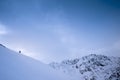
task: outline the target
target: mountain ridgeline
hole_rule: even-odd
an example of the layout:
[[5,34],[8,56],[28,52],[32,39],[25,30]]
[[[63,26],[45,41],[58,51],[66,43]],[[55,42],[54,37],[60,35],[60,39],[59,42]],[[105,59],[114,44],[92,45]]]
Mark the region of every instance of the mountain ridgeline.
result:
[[86,80],[120,80],[120,57],[110,57],[102,55],[90,54],[90,55],[82,57],[83,58],[78,58],[71,60],[65,60],[60,63],[55,63],[57,62],[50,63],[50,66],[56,70],[58,70],[64,72],[66,74],[75,78],[74,80],[81,80],[79,79]]

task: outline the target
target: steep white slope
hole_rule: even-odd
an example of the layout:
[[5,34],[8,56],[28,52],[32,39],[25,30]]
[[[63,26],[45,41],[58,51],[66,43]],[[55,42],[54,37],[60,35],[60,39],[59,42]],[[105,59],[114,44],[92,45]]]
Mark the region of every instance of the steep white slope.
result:
[[42,63],[29,57],[23,55],[19,53],[14,52],[8,49],[2,45],[0,45],[0,80],[68,80],[68,77],[64,76],[61,74],[57,72],[51,68],[49,66]]

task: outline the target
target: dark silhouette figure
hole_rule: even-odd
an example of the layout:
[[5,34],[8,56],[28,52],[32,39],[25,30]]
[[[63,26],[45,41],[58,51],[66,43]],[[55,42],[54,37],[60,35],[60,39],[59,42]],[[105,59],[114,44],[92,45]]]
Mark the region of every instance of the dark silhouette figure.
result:
[[21,53],[21,51],[18,52]]

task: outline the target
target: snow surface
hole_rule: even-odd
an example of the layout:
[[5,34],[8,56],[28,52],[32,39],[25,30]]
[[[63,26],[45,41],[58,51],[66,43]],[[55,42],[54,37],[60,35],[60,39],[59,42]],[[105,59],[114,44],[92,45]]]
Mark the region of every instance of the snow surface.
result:
[[33,59],[29,57],[23,55],[19,53],[13,52],[15,51],[10,50],[4,46],[0,44],[0,80],[72,80],[67,77],[67,76],[60,73],[56,71],[47,65],[42,63],[39,61]]
[[56,62],[49,64],[51,65],[43,64],[43,63],[39,61],[29,57],[13,51],[5,47],[4,45],[0,44],[0,80],[120,80],[120,57],[110,57],[102,55],[97,55],[93,54],[86,56],[85,56],[81,58],[77,58],[73,60],[65,60],[60,63],[54,63]]

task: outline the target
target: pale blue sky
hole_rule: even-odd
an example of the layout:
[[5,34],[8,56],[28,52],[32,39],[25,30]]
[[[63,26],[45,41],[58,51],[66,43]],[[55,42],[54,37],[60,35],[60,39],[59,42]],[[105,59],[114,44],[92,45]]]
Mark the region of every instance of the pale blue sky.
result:
[[[16,50],[20,50],[27,55],[29,55],[38,59],[46,63],[57,60],[58,61],[60,61],[67,58],[72,58],[80,56],[80,57],[94,52],[98,53],[102,52],[102,54],[110,55],[114,55],[118,56],[120,54],[118,54],[120,49],[118,50],[120,43],[120,1],[118,0],[0,0],[0,43],[4,44],[10,48]],[[108,52],[116,51],[116,53],[105,53],[105,51],[110,51]],[[115,50],[112,50],[114,46]],[[116,50],[117,47],[117,52]]]

